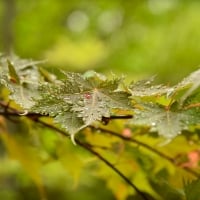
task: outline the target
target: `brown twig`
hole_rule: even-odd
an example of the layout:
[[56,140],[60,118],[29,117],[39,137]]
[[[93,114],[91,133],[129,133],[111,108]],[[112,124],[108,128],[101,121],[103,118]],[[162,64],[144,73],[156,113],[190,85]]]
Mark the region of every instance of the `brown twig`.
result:
[[[95,126],[90,126],[90,128],[95,129],[102,132],[107,133],[119,138],[128,142],[134,143],[147,149],[152,152],[153,152],[163,158],[167,160],[171,163],[177,167],[180,167],[178,166],[177,166],[175,161],[177,161],[174,158],[167,155],[159,151],[145,143],[144,143],[133,138],[127,137],[124,136],[111,130],[106,129],[98,127],[99,128],[93,127]],[[184,170],[188,172],[196,177],[200,177],[200,174],[193,170],[189,168],[181,168]]]
[[200,103],[194,103],[189,105],[188,105],[185,107],[183,108],[186,110],[193,108],[195,108],[200,107]]

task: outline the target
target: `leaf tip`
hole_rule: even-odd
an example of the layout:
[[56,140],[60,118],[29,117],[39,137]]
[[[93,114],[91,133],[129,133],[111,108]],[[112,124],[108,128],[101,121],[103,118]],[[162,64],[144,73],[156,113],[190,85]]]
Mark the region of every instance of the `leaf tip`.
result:
[[23,116],[28,114],[28,110],[24,110],[23,112],[19,114],[19,115]]
[[75,134],[71,134],[70,137],[72,142],[76,147],[77,144],[75,140]]

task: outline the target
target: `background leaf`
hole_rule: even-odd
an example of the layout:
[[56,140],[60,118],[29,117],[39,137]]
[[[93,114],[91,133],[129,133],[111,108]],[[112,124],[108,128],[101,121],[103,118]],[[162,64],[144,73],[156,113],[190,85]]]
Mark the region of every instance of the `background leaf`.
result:
[[12,159],[19,161],[22,166],[27,173],[35,183],[38,188],[41,198],[46,198],[43,182],[40,172],[42,164],[36,152],[36,151],[23,141],[20,140],[6,132],[2,132],[0,135],[0,137],[4,144]]
[[199,200],[200,194],[200,189],[199,191],[200,185],[200,181],[199,179],[195,179],[197,180],[189,181],[185,182],[184,191],[186,196],[186,200]]

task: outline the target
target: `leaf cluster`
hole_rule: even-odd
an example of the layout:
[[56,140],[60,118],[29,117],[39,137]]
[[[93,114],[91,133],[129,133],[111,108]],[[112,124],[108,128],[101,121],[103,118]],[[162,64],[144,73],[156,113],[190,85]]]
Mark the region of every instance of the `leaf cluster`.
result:
[[74,134],[86,127],[121,114],[127,112],[132,113],[132,118],[126,123],[130,126],[142,126],[147,127],[152,131],[170,140],[179,134],[184,130],[189,130],[193,127],[197,127],[200,122],[200,104],[199,100],[200,82],[200,70],[195,71],[175,86],[157,85],[153,85],[154,77],[149,79],[130,83],[129,85],[125,85],[122,79],[114,76],[110,79],[101,74],[91,71],[87,72],[83,74],[70,72],[61,72],[63,78],[59,79],[45,70],[36,66],[39,63],[28,60],[22,60],[15,56],[6,58],[2,57],[0,63],[0,83],[9,90],[11,99],[21,106],[24,111],[31,112],[47,116],[53,117],[56,123],[60,124],[65,129],[66,129],[73,138]]

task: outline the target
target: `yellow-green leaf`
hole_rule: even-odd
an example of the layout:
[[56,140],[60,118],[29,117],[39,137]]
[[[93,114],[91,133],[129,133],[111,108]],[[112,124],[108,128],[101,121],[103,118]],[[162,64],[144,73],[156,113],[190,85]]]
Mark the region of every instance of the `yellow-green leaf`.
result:
[[22,140],[6,132],[1,132],[0,135],[0,137],[4,144],[11,158],[20,162],[20,163],[24,169],[34,182],[38,188],[40,195],[42,199],[46,199],[45,191],[43,186],[43,182],[40,173],[41,163],[39,157],[37,156],[37,152]]
[[73,144],[69,143],[71,144],[66,143],[66,141],[60,141],[58,145],[57,146],[57,152],[59,160],[63,167],[69,174],[73,179],[74,181],[74,185],[72,186],[76,187],[78,185],[81,172],[83,168],[83,162],[80,158],[77,153],[73,152],[75,151]]
[[12,63],[8,60],[7,59],[8,68],[10,77],[13,83],[14,81],[16,84],[20,84],[20,79]]

